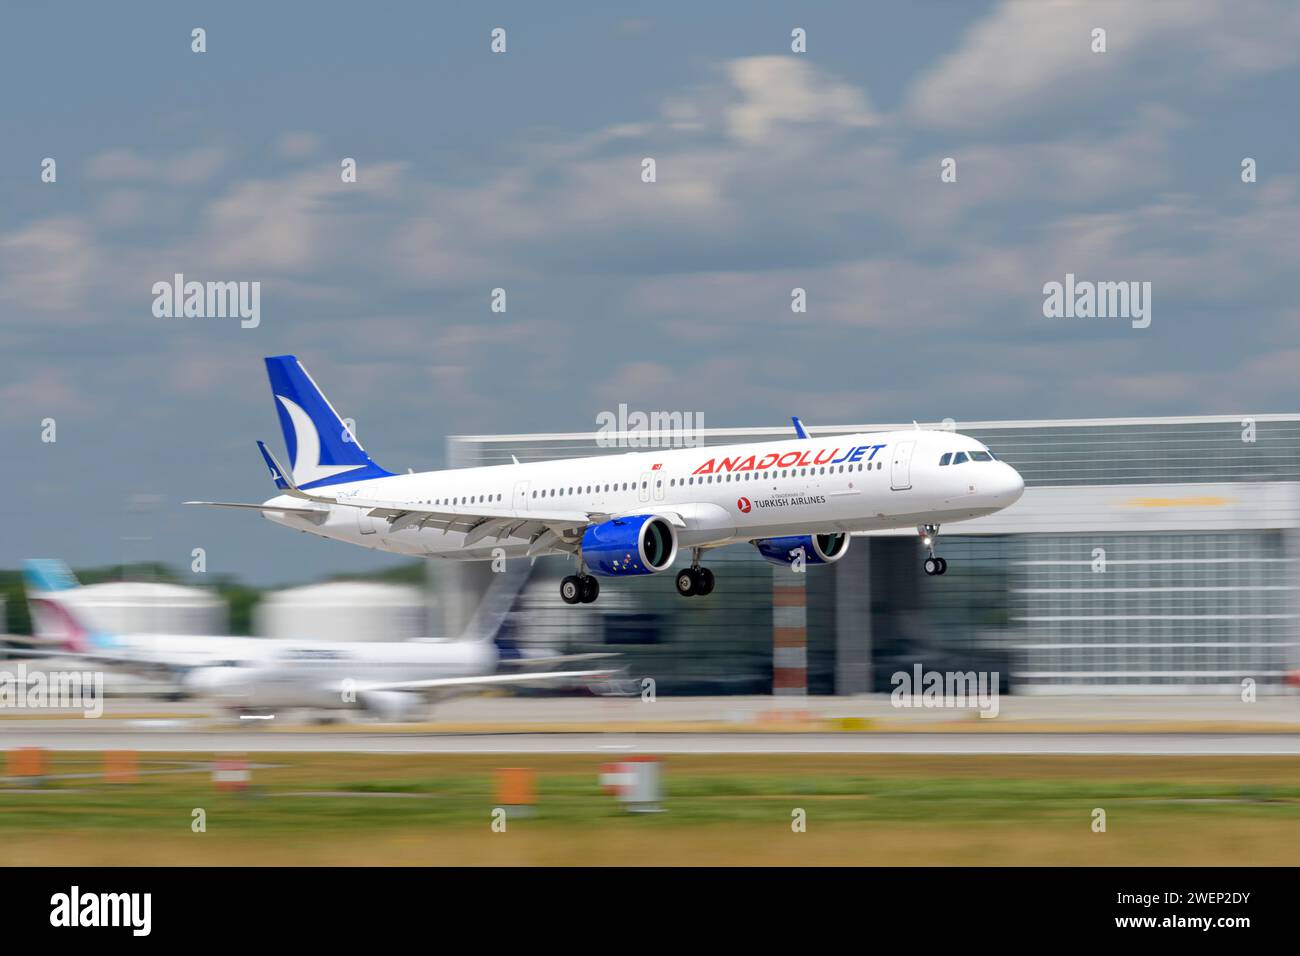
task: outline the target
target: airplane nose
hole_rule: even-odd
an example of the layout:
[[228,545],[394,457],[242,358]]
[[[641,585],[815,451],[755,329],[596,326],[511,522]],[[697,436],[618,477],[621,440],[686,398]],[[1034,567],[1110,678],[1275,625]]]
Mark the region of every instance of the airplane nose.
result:
[[1013,504],[1022,497],[1025,485],[1022,477],[1012,466],[1006,465],[1007,476],[1006,481],[1006,488],[1003,494],[1005,501],[1004,507]]

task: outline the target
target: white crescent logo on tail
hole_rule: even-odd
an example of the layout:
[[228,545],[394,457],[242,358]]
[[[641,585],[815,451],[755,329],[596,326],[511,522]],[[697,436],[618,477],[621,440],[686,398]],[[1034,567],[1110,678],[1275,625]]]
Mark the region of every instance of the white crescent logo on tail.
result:
[[324,465],[320,463],[320,439],[316,428],[309,415],[298,405],[285,397],[277,395],[278,399],[289,414],[295,432],[296,448],[291,470],[296,484],[305,484],[360,468],[358,464],[340,465]]

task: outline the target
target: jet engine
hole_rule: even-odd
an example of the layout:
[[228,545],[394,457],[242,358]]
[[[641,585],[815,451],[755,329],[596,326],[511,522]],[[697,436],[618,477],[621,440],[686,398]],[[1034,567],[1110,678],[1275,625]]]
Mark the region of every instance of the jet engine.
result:
[[805,535],[758,539],[752,542],[765,560],[774,565],[789,566],[795,562],[801,549],[805,565],[832,564],[843,557],[849,546],[849,535],[842,533]]
[[635,515],[613,519],[587,528],[582,537],[582,555],[588,569],[592,574],[606,576],[626,576],[656,573],[671,567],[675,560],[678,547],[676,532],[670,523],[663,518],[651,515]]

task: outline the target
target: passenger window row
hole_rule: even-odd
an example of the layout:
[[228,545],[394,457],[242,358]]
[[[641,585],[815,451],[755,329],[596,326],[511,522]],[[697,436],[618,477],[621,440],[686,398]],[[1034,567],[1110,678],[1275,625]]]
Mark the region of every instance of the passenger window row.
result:
[[[670,487],[713,483],[716,476],[717,483],[740,481],[776,480],[780,478],[824,475],[828,474],[828,466],[755,472],[730,473],[669,480]],[[636,481],[598,485],[579,486],[555,489],[536,489],[531,492],[531,499],[573,496],[577,494],[605,493],[634,490],[638,487]],[[501,502],[504,498],[500,492],[494,495],[460,496],[421,500],[420,504],[439,506],[454,506]],[[872,470],[872,464],[868,462],[829,467],[829,474],[842,474],[846,472]],[[640,489],[648,489],[649,483],[644,480],[640,482]],[[873,470],[882,470],[883,462],[877,461]],[[663,479],[655,481],[655,488],[663,488]],[[949,456],[945,454],[943,464],[947,464]]]
[[460,496],[454,497],[422,500],[416,503],[421,504],[439,506],[448,506],[489,503],[502,501],[502,493],[494,495]]

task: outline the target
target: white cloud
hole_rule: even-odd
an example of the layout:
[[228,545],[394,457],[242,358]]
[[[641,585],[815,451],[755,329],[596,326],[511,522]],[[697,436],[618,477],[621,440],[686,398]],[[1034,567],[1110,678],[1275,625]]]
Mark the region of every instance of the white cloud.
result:
[[802,125],[819,125],[825,127],[863,128],[874,125],[879,121],[861,89],[828,79],[804,61],[791,56],[762,56],[736,59],[726,64],[726,73],[740,99],[727,110],[727,127],[734,137],[750,145],[762,144],[778,134],[781,126]]
[[124,183],[160,182],[178,186],[196,185],[209,181],[224,165],[228,157],[224,148],[208,146],[195,148],[175,155],[151,157],[129,148],[115,148],[96,154],[87,164],[87,178],[96,181]]
[[[65,372],[48,367],[22,369],[17,379],[0,386],[0,421],[22,425],[29,428],[32,441],[38,440],[41,419],[53,416],[59,426],[59,416],[84,416],[102,410],[103,405],[77,387]],[[59,437],[68,435],[66,429]]]
[[287,131],[278,137],[274,145],[274,151],[282,158],[297,160],[308,158],[314,154],[320,149],[321,143],[320,138],[315,134],[309,131]]
[[[1159,100],[1168,94],[1170,83],[1221,88],[1225,75],[1273,70],[1300,62],[1300,8],[1289,0],[1244,0],[1226,7],[1215,0],[1086,3],[1073,0],[1005,0],[988,16],[970,28],[958,48],[923,74],[908,95],[905,114],[913,124],[951,130],[975,130],[1051,113],[1060,123],[1074,124],[1081,110],[1109,96],[1130,104],[1155,91]],[[1093,28],[1107,30],[1107,53],[1091,51]]]
[[94,156],[87,164],[87,177],[92,180],[107,181],[140,181],[154,179],[156,175],[156,161],[127,148],[119,148],[107,150]]
[[69,216],[38,221],[0,239],[0,301],[16,306],[51,313],[63,312],[83,321],[94,319],[80,312],[92,285],[101,258],[90,232],[82,222]]
[[193,253],[209,268],[251,271],[302,271],[327,264],[326,249],[336,249],[348,240],[344,202],[352,195],[363,195],[372,200],[392,198],[404,164],[391,162],[362,165],[356,183],[343,184],[338,167],[317,166],[275,179],[243,180],[207,205],[203,214],[204,231]]
[[165,161],[162,166],[162,173],[165,180],[175,185],[197,185],[209,181],[221,170],[228,158],[226,150],[216,147],[201,147],[180,154]]

